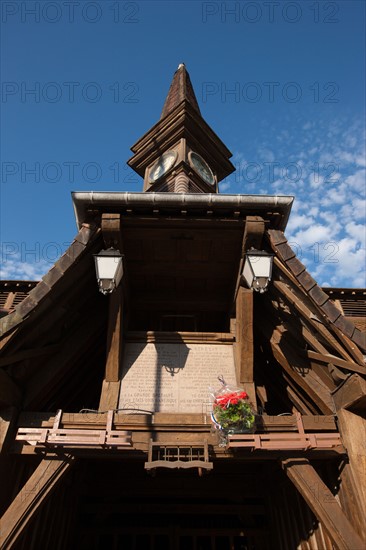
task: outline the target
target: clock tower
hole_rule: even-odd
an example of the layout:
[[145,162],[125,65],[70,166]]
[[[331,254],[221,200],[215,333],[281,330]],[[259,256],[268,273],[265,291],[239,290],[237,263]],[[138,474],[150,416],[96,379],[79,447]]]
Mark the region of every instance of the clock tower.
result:
[[145,179],[143,189],[146,192],[201,193],[218,193],[218,182],[234,171],[234,167],[230,161],[231,153],[202,117],[189,75],[184,64],[180,64],[174,75],[162,112],[160,119],[131,149],[135,155],[128,161],[129,166]]

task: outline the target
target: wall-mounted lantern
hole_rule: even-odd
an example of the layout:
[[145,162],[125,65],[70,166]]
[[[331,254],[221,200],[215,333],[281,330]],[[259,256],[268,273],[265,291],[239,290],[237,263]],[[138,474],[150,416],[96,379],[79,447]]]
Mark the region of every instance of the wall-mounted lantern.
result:
[[108,249],[100,251],[100,253],[94,255],[96,275],[100,292],[106,295],[112,293],[118,286],[122,278],[123,272],[123,256],[119,251],[109,247]]
[[242,274],[249,288],[250,288],[261,293],[266,292],[268,284],[271,279],[272,274],[273,254],[267,253],[266,251],[262,251],[251,249],[246,253],[244,266]]

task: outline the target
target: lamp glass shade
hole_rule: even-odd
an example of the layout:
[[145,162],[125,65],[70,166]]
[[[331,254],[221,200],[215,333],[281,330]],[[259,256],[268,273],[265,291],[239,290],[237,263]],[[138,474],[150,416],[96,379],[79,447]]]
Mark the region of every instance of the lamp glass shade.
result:
[[247,283],[248,287],[260,292],[264,292],[271,278],[272,272],[273,255],[262,251],[256,251],[255,250],[247,252],[243,271],[243,276]]
[[112,292],[116,288],[117,288],[122,278],[123,272],[123,267],[122,256],[119,251],[112,248],[106,250],[102,250],[99,254],[94,255],[96,274],[99,286],[101,292],[105,294]]

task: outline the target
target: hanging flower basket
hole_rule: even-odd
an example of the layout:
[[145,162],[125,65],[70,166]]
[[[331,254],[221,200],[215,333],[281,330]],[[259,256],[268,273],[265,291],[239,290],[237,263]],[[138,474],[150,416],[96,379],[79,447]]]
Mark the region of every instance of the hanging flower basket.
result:
[[255,430],[255,414],[252,406],[248,400],[248,394],[242,389],[229,387],[221,377],[219,379],[223,386],[217,391],[211,394],[213,400],[211,418],[215,429],[219,430],[219,434],[221,438],[220,444],[226,445],[228,435],[238,433],[253,433]]

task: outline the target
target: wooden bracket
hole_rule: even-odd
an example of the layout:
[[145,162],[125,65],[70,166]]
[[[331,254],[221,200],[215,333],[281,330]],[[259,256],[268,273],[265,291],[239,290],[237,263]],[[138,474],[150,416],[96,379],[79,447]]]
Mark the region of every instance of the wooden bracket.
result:
[[262,244],[265,228],[265,223],[262,217],[258,216],[247,216],[245,222],[245,227],[243,240],[242,253],[242,257],[250,248],[254,248],[258,250],[262,249]]
[[105,247],[108,248],[112,247],[117,249],[122,252],[121,225],[121,215],[118,213],[102,213],[101,225],[102,233]]
[[286,473],[317,518],[321,522],[338,550],[352,550],[364,548],[364,543],[349,521],[335,497],[322,480],[316,471],[305,458],[291,458],[281,462]]

